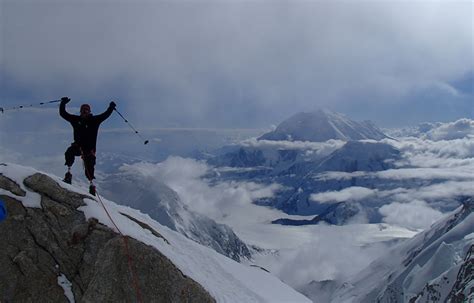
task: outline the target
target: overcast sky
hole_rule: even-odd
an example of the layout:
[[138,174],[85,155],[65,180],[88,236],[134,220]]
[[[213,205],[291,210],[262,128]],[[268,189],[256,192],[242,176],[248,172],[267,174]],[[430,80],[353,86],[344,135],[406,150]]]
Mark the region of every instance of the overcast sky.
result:
[[277,124],[294,113],[324,107],[341,112],[356,120],[371,119],[381,126],[401,126],[426,121],[450,121],[463,117],[474,118],[473,91],[474,69],[473,46],[473,5],[471,1],[160,1],[44,1],[0,0],[1,58],[0,65],[0,106],[4,106],[55,99],[65,95],[70,96],[76,106],[86,102],[92,104],[94,112],[101,112],[112,98],[138,127],[236,127],[257,128]]

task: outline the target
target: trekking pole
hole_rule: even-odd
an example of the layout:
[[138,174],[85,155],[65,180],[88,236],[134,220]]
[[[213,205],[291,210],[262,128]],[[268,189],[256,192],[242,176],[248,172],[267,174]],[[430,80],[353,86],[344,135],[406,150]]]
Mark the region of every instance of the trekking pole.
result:
[[62,101],[60,100],[51,100],[53,101],[49,101],[37,103],[25,105],[20,105],[8,108],[6,108],[0,107],[0,112],[3,113],[6,111],[13,110],[23,109],[24,108],[38,106],[55,103],[60,102]]
[[129,126],[143,141],[144,139],[144,143],[145,145],[149,143],[149,140],[145,140],[140,134],[131,124],[115,107],[114,109],[117,113]]

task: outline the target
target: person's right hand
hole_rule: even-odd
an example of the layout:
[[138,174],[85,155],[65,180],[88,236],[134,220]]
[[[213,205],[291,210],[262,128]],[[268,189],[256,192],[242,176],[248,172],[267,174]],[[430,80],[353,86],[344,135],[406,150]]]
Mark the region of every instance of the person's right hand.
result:
[[62,97],[61,99],[61,103],[66,104],[71,101],[71,99],[67,97]]

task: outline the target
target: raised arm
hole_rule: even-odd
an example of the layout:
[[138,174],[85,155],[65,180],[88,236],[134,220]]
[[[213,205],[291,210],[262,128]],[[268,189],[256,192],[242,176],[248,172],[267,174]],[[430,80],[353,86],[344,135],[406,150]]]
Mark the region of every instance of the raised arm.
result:
[[73,115],[69,114],[66,110],[66,105],[71,99],[67,97],[63,97],[62,99],[61,97],[61,101],[59,109],[59,113],[62,118],[70,122],[73,118]]
[[100,123],[101,123],[108,118],[109,118],[116,106],[115,102],[111,101],[113,102],[110,102],[108,109],[104,112],[103,113],[96,116],[95,117],[99,122]]

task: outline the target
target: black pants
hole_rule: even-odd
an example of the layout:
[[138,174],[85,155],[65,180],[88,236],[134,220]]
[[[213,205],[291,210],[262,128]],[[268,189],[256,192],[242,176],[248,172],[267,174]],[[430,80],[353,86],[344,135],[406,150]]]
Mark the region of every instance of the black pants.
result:
[[80,147],[77,143],[72,143],[70,147],[66,150],[65,155],[65,166],[71,167],[73,164],[76,156],[81,156],[84,162],[85,172],[87,179],[91,181],[95,178],[94,176],[94,172],[96,161],[95,150],[85,150]]

